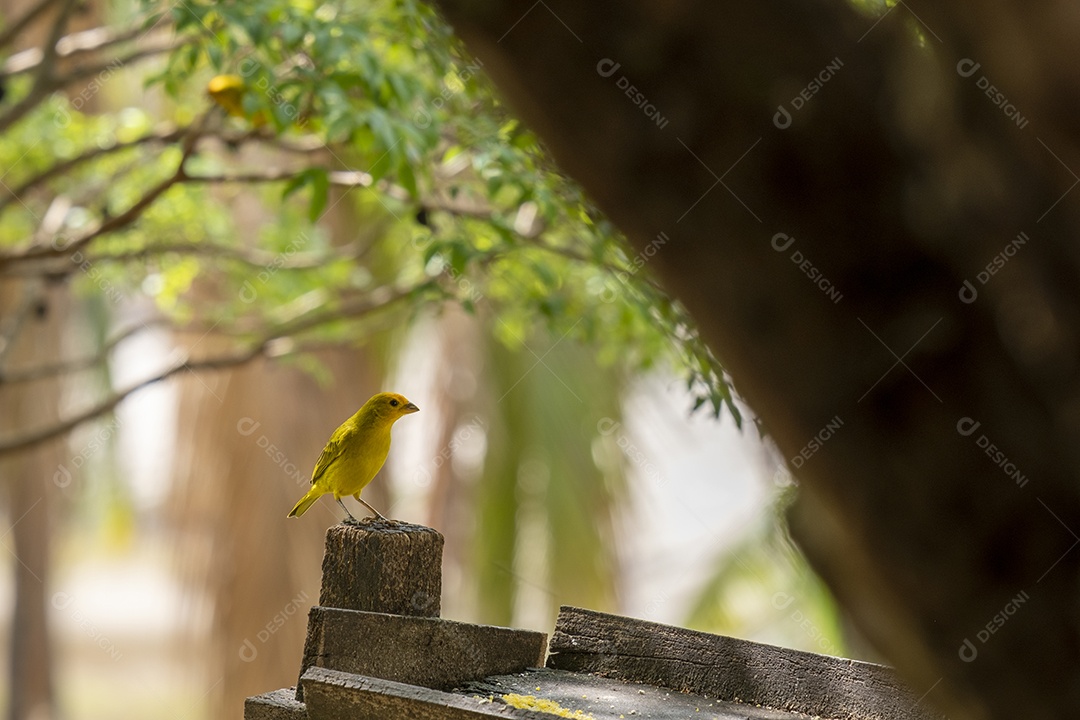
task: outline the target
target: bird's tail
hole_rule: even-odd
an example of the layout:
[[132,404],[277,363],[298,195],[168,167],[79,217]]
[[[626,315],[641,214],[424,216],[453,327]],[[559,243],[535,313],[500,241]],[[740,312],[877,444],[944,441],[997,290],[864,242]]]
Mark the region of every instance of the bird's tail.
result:
[[306,511],[324,492],[313,485],[305,495],[293,508],[288,515],[288,517],[298,517],[304,514]]

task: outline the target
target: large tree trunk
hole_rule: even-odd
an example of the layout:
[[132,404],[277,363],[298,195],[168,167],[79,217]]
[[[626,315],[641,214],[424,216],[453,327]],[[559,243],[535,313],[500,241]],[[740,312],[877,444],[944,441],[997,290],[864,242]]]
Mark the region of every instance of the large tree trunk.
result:
[[[8,677],[10,682],[6,716],[12,720],[53,717],[55,713],[48,610],[52,605],[63,611],[70,604],[61,588],[47,605],[50,573],[50,511],[55,493],[70,482],[70,460],[62,459],[56,441],[0,460],[0,478],[8,503],[8,519],[0,542],[14,558],[14,608],[12,617]],[[0,354],[0,368],[24,368],[53,361],[60,356],[60,336],[69,312],[70,299],[66,287],[45,286],[36,281],[11,281],[0,286],[0,312],[3,343],[9,343]],[[45,426],[57,422],[61,387],[56,377],[31,383],[0,386],[0,431],[12,434],[24,428]]]
[[627,234],[647,265],[685,305],[803,482],[793,525],[808,554],[864,633],[901,669],[918,696],[960,718],[1075,718],[1080,708],[1080,619],[1076,612],[1080,533],[1077,368],[1078,299],[1076,174],[1077,44],[1080,15],[1070,3],[900,3],[880,19],[860,14],[841,0],[810,2],[531,2],[441,0],[443,10],[524,118],[543,136],[563,169],[574,175]]

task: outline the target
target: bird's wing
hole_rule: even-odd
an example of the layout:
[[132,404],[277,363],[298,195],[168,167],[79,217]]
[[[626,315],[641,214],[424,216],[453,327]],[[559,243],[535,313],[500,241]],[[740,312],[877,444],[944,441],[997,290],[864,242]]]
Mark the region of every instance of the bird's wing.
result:
[[341,439],[335,435],[325,446],[312,474],[311,483],[313,485],[319,480],[334,461],[340,456],[343,446]]

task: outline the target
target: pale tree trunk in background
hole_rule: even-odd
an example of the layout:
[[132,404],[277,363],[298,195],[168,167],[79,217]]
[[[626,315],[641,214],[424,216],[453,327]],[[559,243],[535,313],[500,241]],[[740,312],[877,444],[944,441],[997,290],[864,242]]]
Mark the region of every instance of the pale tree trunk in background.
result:
[[475,600],[465,592],[469,545],[476,519],[469,483],[475,479],[455,468],[452,458],[458,454],[457,447],[463,443],[477,442],[486,431],[484,422],[473,399],[480,381],[480,328],[477,320],[455,304],[447,304],[438,320],[438,367],[435,379],[435,396],[429,404],[440,411],[438,435],[430,458],[425,457],[418,479],[431,483],[427,524],[443,533],[445,540],[443,555],[444,589],[443,616],[464,619],[476,606]]
[[272,687],[295,685],[309,607],[317,604],[324,529],[339,521],[340,510],[333,502],[319,501],[300,519],[287,519],[286,514],[307,489],[311,471],[326,440],[339,423],[357,410],[370,383],[363,381],[362,360],[355,351],[322,355],[321,359],[337,379],[334,387],[322,388],[300,371],[263,362],[219,376],[185,380],[180,417],[178,522],[182,532],[178,552],[190,587],[204,588],[212,605],[210,648],[192,648],[198,658],[214,658],[204,690],[211,695],[211,717],[239,717],[244,698]]
[[[550,629],[561,603],[615,612],[621,567],[613,526],[616,509],[626,498],[623,475],[599,468],[593,457],[593,439],[600,418],[619,418],[620,377],[609,368],[598,367],[595,356],[569,338],[544,332],[531,333],[516,349],[503,345],[490,330],[479,344],[484,353],[479,373],[486,379],[479,400],[487,425],[487,450],[482,471],[469,495],[472,538],[468,581],[478,588],[476,607],[479,622]],[[495,315],[489,318],[489,328],[499,321]]]
[[[10,720],[42,719],[56,716],[47,598],[51,546],[50,535],[51,496],[57,489],[53,481],[64,456],[62,439],[0,461],[0,480],[8,491],[11,528],[3,541],[15,557],[15,599],[11,630],[8,716]],[[10,337],[1,329],[0,336],[10,347],[0,349],[4,369],[32,367],[58,361],[61,356],[61,335],[71,311],[70,286],[13,280],[0,284],[0,324],[18,320],[18,314],[27,309],[27,316]],[[55,378],[7,387],[0,385],[0,434],[11,436],[32,428],[48,427],[58,422],[62,380]],[[43,45],[57,23],[62,23],[67,33],[83,30],[95,25],[99,17],[97,2],[58,3],[34,22],[14,41],[11,52]],[[33,0],[0,0],[0,11],[8,22],[19,18],[38,3]],[[92,97],[82,107],[83,112],[93,112],[98,102]],[[42,227],[46,242],[57,228]],[[67,89],[77,95],[83,88],[77,85]],[[58,72],[67,69],[61,61]]]
[[[898,667],[922,702],[944,709],[953,720],[1069,718],[1080,715],[1080,625],[1076,609],[1080,559],[1080,209],[1078,136],[1080,16],[1074,3],[904,1],[880,17],[861,14],[841,0],[718,3],[649,1],[576,3],[443,0],[439,3],[477,57],[568,173],[576,177],[622,229],[654,273],[685,305],[786,458],[799,458],[800,495],[793,529],[810,558],[864,634]],[[844,424],[822,445],[810,444],[837,417]]]
[[[383,371],[369,362],[365,351],[345,349],[317,354],[332,379],[321,387],[311,375],[286,365],[262,361],[234,370],[184,379],[179,418],[175,519],[181,535],[177,553],[188,586],[204,591],[211,606],[210,647],[191,647],[192,661],[203,665],[213,657],[204,689],[208,696],[212,718],[240,717],[244,698],[272,688],[296,684],[309,607],[318,603],[324,529],[341,520],[342,510],[331,500],[321,499],[300,518],[285,518],[294,504],[308,489],[312,469],[332,432],[378,390]],[[331,195],[331,211],[322,220],[337,242],[353,242],[360,223],[351,213],[348,200],[337,204]],[[246,196],[234,200],[238,225],[255,232],[261,221],[261,206]],[[385,512],[389,508],[386,482],[375,482],[364,493],[364,498]],[[213,339],[200,340],[197,352],[213,352]],[[354,514],[364,509],[355,503]]]
[[[61,443],[51,442],[0,461],[0,476],[8,501],[8,521],[1,542],[13,557],[15,602],[12,619],[8,663],[9,697],[7,716],[10,720],[40,719],[55,717],[50,633],[48,629],[49,564],[51,551],[50,514],[54,492],[58,491],[53,482],[62,460]],[[3,350],[4,369],[31,367],[56,360],[60,355],[60,336],[68,313],[69,299],[66,286],[44,286],[37,282],[9,281],[0,285],[0,316],[6,324],[23,314],[20,328],[10,346]],[[55,379],[0,387],[0,434],[7,436],[35,427],[46,427],[59,420],[60,385]]]

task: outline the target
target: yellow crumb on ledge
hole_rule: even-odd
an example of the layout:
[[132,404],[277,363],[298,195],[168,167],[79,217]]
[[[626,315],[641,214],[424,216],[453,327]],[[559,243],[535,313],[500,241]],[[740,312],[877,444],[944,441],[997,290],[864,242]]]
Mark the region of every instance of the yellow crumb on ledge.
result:
[[501,697],[507,704],[520,709],[535,710],[574,720],[594,720],[593,716],[578,710],[572,711],[563,707],[558,702],[529,695],[505,694]]

